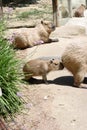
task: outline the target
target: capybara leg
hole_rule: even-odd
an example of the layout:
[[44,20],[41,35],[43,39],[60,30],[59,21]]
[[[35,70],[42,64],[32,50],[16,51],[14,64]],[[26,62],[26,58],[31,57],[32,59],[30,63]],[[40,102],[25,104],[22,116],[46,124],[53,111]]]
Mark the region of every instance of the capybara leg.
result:
[[48,39],[47,43],[55,42],[59,42],[60,41],[56,38],[57,39]]
[[81,71],[77,73],[76,74],[74,77],[74,86],[79,87],[81,87],[81,83],[83,82],[85,74],[83,71]]
[[43,81],[46,83],[44,84],[48,84],[46,75],[44,75],[46,74],[42,75]]
[[33,76],[31,74],[27,74],[26,72],[25,76],[25,80],[27,81]]

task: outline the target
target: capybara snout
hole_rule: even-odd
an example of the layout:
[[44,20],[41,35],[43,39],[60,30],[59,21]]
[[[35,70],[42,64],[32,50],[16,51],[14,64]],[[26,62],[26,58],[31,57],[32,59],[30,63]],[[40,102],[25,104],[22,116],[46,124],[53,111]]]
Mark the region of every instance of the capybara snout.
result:
[[54,31],[56,27],[52,22],[49,26],[52,30],[53,31]]
[[49,33],[55,30],[56,27],[52,22],[48,21],[41,21],[41,24],[44,26],[45,30],[49,31],[47,32]]
[[55,25],[52,25],[52,29],[55,30]]
[[65,69],[64,68],[64,66],[62,62],[60,62],[59,66],[59,70]]

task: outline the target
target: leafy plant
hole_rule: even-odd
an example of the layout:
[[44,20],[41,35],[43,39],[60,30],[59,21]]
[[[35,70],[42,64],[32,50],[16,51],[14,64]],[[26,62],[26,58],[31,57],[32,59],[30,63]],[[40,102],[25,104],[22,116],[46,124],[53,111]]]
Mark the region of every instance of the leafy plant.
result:
[[17,94],[18,90],[19,92],[18,84],[20,80],[19,73],[19,62],[15,56],[15,51],[9,46],[8,41],[4,40],[2,35],[3,29],[4,28],[2,23],[4,22],[0,21],[0,87],[2,90],[2,96],[0,98],[0,117],[1,115],[5,117],[9,115],[9,114],[11,115],[20,110],[22,104],[22,100],[20,98]]

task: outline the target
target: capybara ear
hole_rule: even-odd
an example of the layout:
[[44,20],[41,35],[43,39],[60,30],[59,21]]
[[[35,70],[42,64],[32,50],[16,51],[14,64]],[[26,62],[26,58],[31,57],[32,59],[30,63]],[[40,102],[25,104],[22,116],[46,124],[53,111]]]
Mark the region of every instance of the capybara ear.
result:
[[83,6],[83,4],[80,5]]
[[83,4],[80,5],[83,6],[85,8],[87,7]]
[[81,4],[81,6],[86,6],[83,4]]
[[43,24],[43,20],[41,20],[41,24]]

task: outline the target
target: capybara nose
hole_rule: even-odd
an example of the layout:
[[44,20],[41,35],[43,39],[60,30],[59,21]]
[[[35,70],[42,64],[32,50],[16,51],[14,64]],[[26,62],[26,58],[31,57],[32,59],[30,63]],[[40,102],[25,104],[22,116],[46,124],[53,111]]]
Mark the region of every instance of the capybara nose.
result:
[[60,62],[60,67],[59,65],[60,70],[64,69],[64,66],[62,62]]
[[55,25],[52,25],[52,29],[55,29]]

